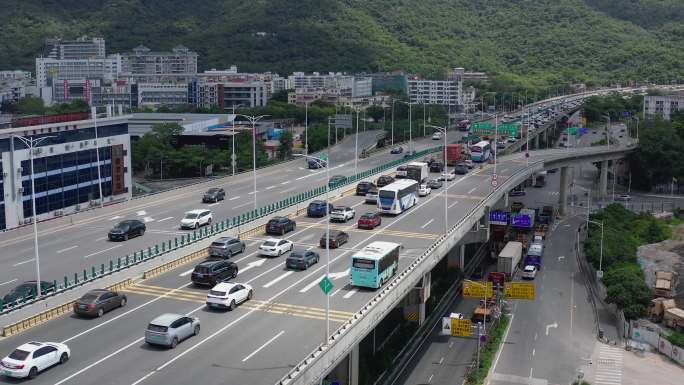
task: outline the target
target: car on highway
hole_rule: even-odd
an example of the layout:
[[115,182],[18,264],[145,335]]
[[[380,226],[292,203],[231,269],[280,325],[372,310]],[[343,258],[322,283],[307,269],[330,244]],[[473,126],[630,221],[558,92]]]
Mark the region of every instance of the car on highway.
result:
[[361,215],[357,223],[357,228],[369,229],[373,229],[378,226],[380,226],[382,221],[381,217],[378,213],[374,212],[368,212]]
[[145,332],[145,343],[152,345],[159,345],[168,347],[172,349],[176,347],[178,343],[190,337],[199,335],[200,329],[200,320],[196,317],[190,317],[177,314],[168,313],[158,316],[149,323]]
[[617,195],[615,198],[616,201],[628,202],[631,201],[631,196],[627,194],[619,194],[621,195]]
[[224,259],[208,258],[196,265],[191,274],[191,281],[196,285],[207,285],[214,286],[219,282],[237,277],[238,271],[238,266],[233,262]]
[[205,203],[215,203],[225,199],[225,190],[222,188],[211,188],[203,195],[202,202]]
[[328,183],[328,187],[335,187],[345,182],[346,182],[347,178],[346,176],[340,175],[334,175],[329,179]]
[[434,189],[438,189],[442,187],[443,183],[441,180],[437,179],[432,179],[427,182],[428,187],[432,190]]
[[521,188],[515,188],[507,193],[509,197],[520,196],[525,196],[526,194],[525,190]]
[[456,165],[454,170],[455,174],[462,175],[464,175],[468,173],[468,168],[466,165],[466,164],[461,162]]
[[283,235],[287,233],[296,229],[296,222],[288,217],[277,216],[270,219],[266,225],[266,234],[271,235]]
[[505,149],[506,145],[506,141],[498,141],[496,144],[496,148],[499,149]]
[[38,373],[58,364],[63,364],[67,362],[71,355],[70,349],[66,344],[53,342],[28,342],[18,347],[0,361],[0,373],[5,376],[15,378],[27,378],[31,379],[36,377]]
[[[323,217],[327,215],[332,209],[333,205],[329,202],[326,206],[326,202],[322,200],[315,200],[310,202],[307,208],[307,217]],[[327,205],[327,210],[325,209]]]
[[443,136],[442,132],[435,132],[432,136],[432,140],[441,140],[442,138],[442,134]]
[[396,179],[406,178],[407,177],[407,173],[408,167],[405,165],[401,165],[396,168],[396,173],[395,175]]
[[431,192],[431,188],[426,184],[428,183],[424,183],[419,186],[418,194],[420,197],[424,197],[430,194]]
[[227,237],[221,237],[215,240],[210,244],[209,249],[209,256],[216,257],[229,258],[236,254],[244,252],[246,247],[245,242],[233,237],[225,236]]
[[373,188],[369,189],[365,196],[365,203],[368,203],[377,204],[378,194],[378,188]]
[[[27,281],[20,284],[14,288],[4,296],[3,296],[2,300],[5,305],[13,303],[16,301],[22,301],[27,298],[29,299],[34,297],[36,293],[37,289],[36,281]],[[41,281],[40,285],[41,289],[41,294],[44,295],[55,291],[56,290],[54,282]]]
[[288,240],[275,238],[271,238],[264,241],[259,247],[259,254],[274,257],[278,257],[288,252],[293,250],[294,243]]
[[130,238],[136,236],[143,236],[146,230],[146,224],[139,220],[124,220],[115,225],[108,233],[108,239],[114,241],[119,240],[126,241]]
[[336,206],[331,210],[330,217],[330,221],[345,222],[355,217],[355,211],[353,208],[345,206]]
[[512,136],[510,137],[508,137],[507,140],[508,143],[515,143],[517,142],[517,138]]
[[430,172],[442,172],[444,168],[444,164],[442,162],[436,161],[429,166]]
[[536,266],[532,265],[529,265],[525,266],[521,274],[521,275],[523,279],[532,280],[536,277],[537,270]]
[[453,171],[451,172],[444,172],[440,174],[439,180],[450,181],[454,180],[456,176],[456,175]]
[[371,187],[377,187],[372,182],[368,181],[362,181],[357,184],[356,189],[356,195],[359,196],[364,196]]
[[427,157],[422,160],[423,163],[427,163],[429,167],[434,161],[435,163],[435,159],[433,158],[427,158]]
[[466,159],[462,162],[469,168],[467,169],[471,169],[474,168],[474,162],[470,159]]
[[377,188],[380,188],[390,184],[394,182],[395,178],[389,175],[382,175],[377,179],[375,184]]
[[330,230],[330,235],[329,240],[327,236],[327,231],[323,233],[319,241],[320,248],[326,248],[326,243],[329,248],[338,248],[343,244],[349,242],[349,234],[343,231],[339,230]]
[[403,153],[403,147],[399,146],[400,147],[395,147],[391,149],[390,153],[393,154],[399,154]]
[[244,283],[234,283],[222,282],[211,288],[207,295],[206,304],[209,308],[234,310],[236,306],[251,299],[253,295],[253,287]]
[[286,262],[286,267],[293,269],[300,269],[305,270],[314,264],[318,263],[320,258],[319,254],[315,252],[308,250],[295,250],[287,257]]
[[95,289],[89,291],[74,302],[73,306],[73,310],[76,315],[95,317],[102,317],[104,313],[112,310],[116,308],[125,306],[128,298],[124,295],[117,292],[105,289]]
[[196,229],[202,226],[211,224],[212,220],[212,213],[210,210],[202,209],[197,209],[186,212],[180,222],[181,229]]

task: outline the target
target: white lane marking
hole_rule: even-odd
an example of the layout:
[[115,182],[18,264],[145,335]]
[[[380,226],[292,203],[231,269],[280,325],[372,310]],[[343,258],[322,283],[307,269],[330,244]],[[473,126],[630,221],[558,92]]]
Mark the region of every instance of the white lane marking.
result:
[[147,223],[152,222],[155,220],[152,217],[148,216],[147,216],[143,218],[143,222]]
[[286,182],[282,182],[281,185],[286,185],[290,183],[289,181],[284,181]]
[[281,191],[281,193],[286,193],[291,192],[296,190],[296,187],[294,187]]
[[550,324],[546,325],[546,334],[548,337],[550,328],[558,328],[558,326],[557,322],[552,323],[554,324]]
[[248,195],[252,195],[256,193],[257,193],[261,192],[257,190],[258,191],[253,191],[248,193]]
[[293,271],[288,271],[271,281],[264,285],[263,284],[263,288],[268,288],[287,277],[295,272]]
[[[325,170],[321,171],[316,171],[312,170],[311,169],[312,173],[301,177],[296,178],[295,180],[300,180],[316,175],[323,173],[325,173]],[[344,164],[340,164],[329,169],[329,170],[333,170],[344,166]]]
[[450,342],[448,347],[451,348],[452,348],[453,344],[453,340],[452,342]]
[[17,281],[19,280],[15,278],[15,279],[1,283],[0,282],[0,286],[12,283]]
[[439,365],[442,365],[444,361],[444,357],[441,357],[439,361]]
[[[498,350],[493,364],[491,368],[491,373],[493,373],[496,371],[496,367],[498,363],[501,354],[504,349],[506,341],[514,319],[515,314],[511,314],[511,318],[510,318],[508,327],[505,334],[504,335],[502,340],[502,348]],[[516,304],[516,309],[517,307],[517,302]]]
[[299,291],[301,293],[305,293],[312,288],[318,284],[325,276],[325,274],[321,275],[321,276],[314,280]]
[[60,254],[67,251],[72,250],[79,247],[78,245],[76,245],[63,249],[56,251],[57,254]]
[[238,271],[238,276],[246,271],[250,270],[253,268],[262,266],[266,261],[266,260],[267,259],[263,258],[256,261],[250,262],[249,262],[246,267]]
[[158,223],[168,220],[175,218],[173,217],[167,217],[162,219],[161,219],[157,221]]
[[333,292],[332,292],[330,296],[332,297],[334,296],[342,290],[342,288],[338,288],[338,289]]
[[194,270],[194,268],[179,274],[180,277],[185,277],[191,274]]
[[434,217],[433,219],[431,219],[423,225],[420,227],[423,229],[429,225],[434,221]]
[[235,209],[247,206],[253,204],[253,202],[247,202],[240,205],[232,207]]
[[13,265],[13,267],[16,267],[24,264],[29,263],[35,260],[35,258],[31,258],[31,259],[19,262]]
[[536,351],[537,350],[533,348],[532,355],[533,356],[535,356]]
[[99,237],[101,238],[97,238],[96,241],[99,241],[107,239],[109,237]]
[[144,210],[140,210],[142,211],[138,211],[137,210],[136,215],[141,216],[146,216],[147,214],[148,213]]
[[472,194],[477,188],[478,187],[473,187],[472,189],[468,191],[468,194]]
[[427,382],[430,383],[431,383],[432,380],[434,376],[434,374],[431,374],[430,377],[429,377]]
[[257,245],[260,241],[254,241],[247,245],[247,247],[251,247],[250,248]]
[[111,221],[116,220],[122,218],[122,217],[117,215],[109,219]]
[[282,330],[280,332],[273,337],[267,341],[261,346],[244,358],[243,357],[242,362],[244,362],[248,360],[255,355],[264,348],[270,344],[282,335],[286,331]]
[[209,207],[213,207],[219,205],[220,203],[221,202],[216,202],[208,205]]
[[269,186],[265,188],[265,190],[269,190],[274,188],[277,186]]
[[448,207],[449,209],[453,207],[454,206],[460,202],[456,201],[454,202],[450,205]]
[[108,251],[121,247],[123,245],[115,245],[115,246],[102,250],[89,254],[83,257],[84,258],[88,258],[92,256],[107,252]]
[[358,292],[358,289],[354,288],[343,296],[343,298],[347,299],[352,297],[354,294]]
[[227,200],[232,201],[240,198],[240,196],[237,196],[233,197]]

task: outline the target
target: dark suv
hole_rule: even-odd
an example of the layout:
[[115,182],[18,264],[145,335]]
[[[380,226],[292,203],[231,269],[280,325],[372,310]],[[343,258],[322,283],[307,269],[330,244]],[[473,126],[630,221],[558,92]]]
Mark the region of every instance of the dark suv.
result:
[[244,252],[245,248],[245,244],[244,242],[232,237],[221,237],[212,242],[209,248],[209,256],[216,257],[229,258],[238,253]]
[[266,228],[266,234],[279,235],[283,235],[290,231],[294,231],[296,227],[296,222],[286,217],[274,217],[267,223]]
[[394,182],[395,180],[392,176],[388,175],[382,175],[377,179],[376,184],[378,188],[380,188],[390,184]]
[[326,213],[326,202],[321,200],[315,200],[310,202],[307,208],[307,216],[312,217],[324,217],[332,210],[333,206],[331,203],[327,203],[328,208]]
[[[336,248],[349,241],[349,237],[348,233],[342,231],[336,230],[330,230],[329,248]],[[319,241],[320,247],[326,248],[327,232],[324,232]]]
[[293,269],[300,269],[305,270],[312,265],[318,263],[320,257],[318,253],[312,251],[306,250],[295,250],[287,257],[286,262],[286,267]]
[[119,223],[115,226],[109,231],[108,236],[109,240],[121,240],[126,241],[130,238],[136,236],[143,236],[146,230],[146,225],[142,221],[138,220],[124,220]]
[[356,189],[356,195],[361,196],[365,196],[369,189],[377,187],[372,182],[366,181],[362,181],[357,184]]
[[238,273],[238,267],[235,263],[222,259],[217,259],[209,258],[197,265],[195,267],[191,275],[191,281],[197,285],[207,285],[214,286],[218,283],[225,280],[236,277]]
[[203,203],[207,203],[211,202],[214,203],[225,199],[225,190],[222,188],[211,188],[204,194],[202,199]]
[[433,161],[429,167],[430,168],[430,172],[442,172],[444,168],[444,164],[443,163],[438,161]]

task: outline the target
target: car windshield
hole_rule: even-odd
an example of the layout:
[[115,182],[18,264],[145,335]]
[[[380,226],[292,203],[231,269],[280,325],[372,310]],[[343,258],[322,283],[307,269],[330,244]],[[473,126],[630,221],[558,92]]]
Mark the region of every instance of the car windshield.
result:
[[29,355],[31,353],[19,349],[15,349],[8,357],[8,358],[20,361],[24,361]]
[[96,301],[98,297],[98,295],[94,294],[86,294],[78,300],[81,302],[86,303],[91,303]]
[[225,242],[216,241],[211,244],[211,246],[216,247],[222,247],[226,246],[227,243]]
[[148,326],[148,330],[151,331],[156,332],[160,332],[164,333],[167,332],[168,328],[169,327],[152,324],[149,324]]
[[207,190],[207,194],[214,194],[219,192],[219,189],[214,188]]
[[194,213],[186,213],[184,218],[187,219],[196,219],[198,216],[198,214]]
[[304,253],[302,252],[293,252],[288,259],[303,259],[304,257]]
[[224,291],[210,290],[209,293],[210,295],[222,297],[226,295],[226,292]]
[[130,225],[127,223],[119,223],[113,228],[116,230],[124,230],[124,231],[129,229]]
[[205,266],[196,266],[194,270],[194,272],[203,274],[207,274],[211,272],[211,270],[209,267]]
[[265,241],[263,244],[263,246],[275,246],[276,244],[276,242],[272,241]]

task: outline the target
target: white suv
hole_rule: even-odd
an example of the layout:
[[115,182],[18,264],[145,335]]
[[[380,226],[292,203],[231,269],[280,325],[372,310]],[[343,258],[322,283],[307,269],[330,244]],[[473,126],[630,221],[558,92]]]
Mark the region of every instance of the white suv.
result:
[[231,310],[235,309],[236,305],[251,299],[253,295],[253,289],[250,285],[242,283],[235,283],[221,282],[212,288],[207,295],[206,305],[211,308],[219,308]]
[[330,213],[330,221],[338,221],[345,222],[355,217],[355,211],[352,207],[337,206],[332,209]]
[[181,229],[196,229],[202,226],[206,225],[211,224],[212,220],[212,213],[210,210],[202,209],[198,209],[186,212],[183,218],[181,219],[180,224]]

